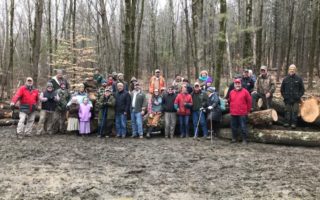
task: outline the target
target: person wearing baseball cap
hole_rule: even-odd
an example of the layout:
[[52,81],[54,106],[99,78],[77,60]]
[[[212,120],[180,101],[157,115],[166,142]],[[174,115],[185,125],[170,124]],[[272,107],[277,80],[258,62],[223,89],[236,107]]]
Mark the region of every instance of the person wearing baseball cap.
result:
[[174,105],[174,102],[177,95],[176,95],[174,91],[175,89],[175,85],[174,87],[173,85],[168,88],[167,93],[165,93],[162,99],[162,111],[164,112],[165,126],[165,138],[173,138],[174,136],[175,128],[177,119],[176,112]]
[[237,142],[237,135],[238,129],[240,129],[242,134],[242,140],[243,144],[247,144],[247,127],[246,123],[247,117],[250,112],[252,104],[252,100],[250,94],[246,89],[242,88],[241,79],[234,79],[234,83],[235,89],[233,89],[230,93],[229,101],[230,109],[231,121],[232,137],[232,141],[230,142],[234,143]]
[[292,129],[295,129],[297,124],[297,119],[299,107],[299,104],[303,95],[305,90],[302,78],[300,76],[296,75],[296,67],[293,63],[292,65],[290,65],[288,70],[288,74],[283,80],[281,86],[281,94],[283,97],[285,105],[285,121],[284,126],[287,127],[291,126]]
[[208,96],[205,91],[202,91],[199,82],[195,82],[194,85],[193,91],[191,94],[193,103],[192,110],[192,118],[194,130],[194,138],[197,138],[198,136],[199,131],[198,122],[200,126],[201,125],[202,134],[204,138],[207,138],[208,134],[208,132],[205,114],[203,111],[207,106],[208,100]]
[[129,87],[128,84],[124,79],[124,74],[122,73],[118,73],[117,77],[117,81],[114,82],[112,86],[113,92],[118,92],[118,86],[117,88],[118,83],[122,83],[124,87],[124,90],[128,92],[129,91]]
[[222,113],[219,95],[215,87],[211,87],[207,88],[208,99],[207,108],[208,113],[207,115],[207,119],[210,123],[210,126],[207,127],[210,129],[210,136],[208,135],[207,139],[211,139],[211,134],[217,136],[219,135],[220,125],[222,114]]
[[159,92],[161,88],[166,86],[164,77],[162,76],[161,75],[160,70],[158,69],[155,70],[155,75],[150,78],[149,87],[149,91],[152,95],[153,94],[155,89],[158,89]]
[[56,75],[52,77],[49,81],[50,82],[53,84],[53,89],[55,90],[59,89],[62,82],[66,83],[65,84],[66,89],[69,89],[69,85],[70,86],[66,78],[64,78],[63,74],[63,70],[61,69],[57,69],[56,71]]
[[[32,131],[32,127],[34,123],[35,117],[35,113],[39,100],[39,91],[33,87],[33,80],[31,77],[27,77],[26,80],[25,85],[21,86],[13,97],[11,101],[10,106],[13,110],[15,108],[15,104],[19,101],[20,101],[19,116],[19,120],[17,128],[17,136],[18,138],[22,138],[24,136],[30,136]],[[27,123],[25,126],[25,122],[27,118]]]
[[266,66],[261,66],[260,69],[260,74],[257,79],[253,90],[251,94],[252,94],[252,109],[254,110],[258,110],[256,105],[258,100],[261,98],[262,98],[263,102],[263,108],[265,109],[269,109],[271,105],[273,93],[275,92],[276,88],[276,82],[274,78],[271,74],[268,73],[267,68]]

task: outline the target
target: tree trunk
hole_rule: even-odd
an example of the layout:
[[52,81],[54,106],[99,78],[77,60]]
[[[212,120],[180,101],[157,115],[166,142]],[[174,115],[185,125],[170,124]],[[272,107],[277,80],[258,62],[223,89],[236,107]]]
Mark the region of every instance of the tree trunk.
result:
[[[253,129],[249,128],[248,131],[248,139],[251,141],[260,143],[275,144],[293,145],[296,146],[320,146],[320,135],[317,131],[313,132],[309,131],[301,131],[285,130],[263,129]],[[219,136],[219,137],[227,139],[231,139],[232,137],[231,129],[223,128],[224,129],[220,129]]]
[[48,7],[47,26],[47,42],[48,48],[47,46],[48,54],[48,60],[49,72],[49,76],[52,76],[53,71],[52,66],[52,61],[53,63],[52,56],[53,51],[52,42],[52,36],[51,19],[51,1],[49,0],[48,3]]
[[9,35],[10,33],[9,40],[9,57],[8,74],[9,74],[7,77],[8,81],[7,82],[7,97],[11,98],[12,93],[11,89],[13,89],[13,80],[14,82],[13,75],[13,64],[14,46],[13,32],[14,14],[14,7],[15,1],[13,0],[11,0],[10,7],[10,20]]
[[[310,44],[311,44],[310,48],[309,67],[308,88],[308,89],[312,89],[313,87],[313,82],[315,63],[315,52],[317,40],[318,21],[319,15],[318,11],[319,9],[319,0],[315,0],[313,3],[314,9],[313,14],[314,12],[314,16],[312,25],[312,35]],[[319,56],[318,54],[317,56]]]
[[225,46],[226,40],[225,42],[226,32],[226,17],[227,7],[226,0],[220,0],[220,14],[221,16],[219,24],[220,28],[219,26],[218,47],[217,61],[217,65],[215,69],[214,80],[215,84],[215,88],[219,91],[220,87],[220,76],[221,76],[224,58]]
[[43,8],[44,4],[44,0],[36,0],[35,5],[35,17],[34,28],[32,48],[32,67],[33,71],[34,85],[37,86],[38,80],[38,73],[39,69],[38,67],[40,55],[41,41],[41,36],[42,20]]
[[258,71],[258,70],[262,64],[262,56],[263,50],[262,45],[263,39],[262,41],[263,25],[263,14],[264,0],[260,0],[259,3],[260,3],[259,14],[259,18],[258,29],[256,33],[256,69],[254,70]]
[[245,66],[246,66],[252,63],[252,55],[253,57],[252,48],[251,30],[252,12],[252,0],[246,0],[246,30],[244,36],[244,48],[243,57],[245,60],[244,62]]
[[278,40],[277,42],[278,36],[278,9],[279,3],[278,1],[280,0],[275,0],[275,5],[272,6],[274,6],[273,10],[274,20],[274,27],[273,44],[273,51],[272,66],[270,67],[274,68],[278,68],[277,63],[277,57],[278,53],[277,44]]
[[[184,6],[185,20],[186,36],[186,54],[185,59],[187,67],[187,75],[189,81],[191,77],[190,66],[190,46],[191,36],[190,32],[189,19],[188,4],[187,0],[185,0],[185,8]],[[197,75],[198,74],[194,75],[197,76]]]
[[289,17],[289,28],[288,35],[289,33],[288,40],[288,46],[286,58],[286,65],[285,72],[287,72],[290,64],[290,58],[292,38],[292,30],[294,18],[294,12],[295,4],[295,0],[293,0],[291,5]]
[[137,34],[136,48],[135,52],[134,67],[134,76],[137,78],[139,78],[139,63],[140,43],[141,33],[142,25],[144,14],[144,0],[142,0],[141,3],[140,14],[140,18],[139,18]]
[[76,47],[76,14],[77,0],[73,0],[73,4],[72,17],[72,43],[73,57],[73,61],[72,61],[74,65],[76,64],[77,60],[76,53],[76,49],[75,51]]
[[198,50],[199,32],[199,18],[200,12],[201,0],[192,0],[192,20],[193,24],[192,28],[193,42],[193,56],[194,54],[193,61],[195,69],[195,74],[198,75],[199,73],[199,63]]

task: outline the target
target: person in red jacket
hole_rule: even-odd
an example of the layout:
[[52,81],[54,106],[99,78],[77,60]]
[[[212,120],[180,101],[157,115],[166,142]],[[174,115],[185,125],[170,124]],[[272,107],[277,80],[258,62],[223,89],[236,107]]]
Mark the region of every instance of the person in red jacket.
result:
[[174,102],[174,106],[177,111],[177,113],[179,117],[180,137],[182,138],[185,137],[189,137],[189,118],[191,114],[191,109],[193,104],[192,97],[188,92],[187,90],[187,86],[182,84],[181,93],[178,94]]
[[[12,99],[10,105],[13,109],[18,100],[19,102],[20,100],[20,105],[19,122],[17,128],[17,134],[19,138],[23,136],[23,135],[28,136],[32,135],[31,134],[32,128],[35,118],[35,113],[39,99],[39,91],[33,87],[33,80],[31,77],[27,77],[25,85],[21,86],[16,93]],[[27,123],[26,125],[24,124],[26,119],[27,119]]]
[[241,83],[241,79],[235,79],[234,82],[235,89],[234,89],[230,92],[229,101],[231,118],[232,138],[232,143],[236,142],[238,128],[240,128],[242,133],[243,144],[247,144],[247,129],[246,125],[247,117],[251,109],[252,103],[252,99],[249,93],[246,89],[243,89]]

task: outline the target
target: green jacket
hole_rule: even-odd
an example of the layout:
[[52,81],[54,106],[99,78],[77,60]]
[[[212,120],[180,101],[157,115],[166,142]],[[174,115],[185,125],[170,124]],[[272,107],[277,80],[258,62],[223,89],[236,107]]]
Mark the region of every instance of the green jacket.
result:
[[67,109],[67,105],[70,100],[71,96],[67,89],[63,90],[62,89],[58,89],[57,91],[57,95],[58,95],[60,99],[57,104],[56,111],[66,111]]
[[206,107],[207,105],[208,99],[208,95],[204,92],[201,91],[198,93],[193,92],[191,95],[192,95],[192,99],[193,103],[192,111],[199,111],[201,107]]
[[146,95],[141,91],[137,94],[135,102],[135,105],[132,105],[133,97],[134,97],[133,95],[135,91],[133,91],[130,93],[131,99],[131,111],[133,108],[133,112],[142,112],[142,110],[146,111],[147,106],[147,102]]
[[105,119],[115,119],[115,98],[112,93],[107,99],[105,96],[101,96],[98,100],[96,105],[99,110],[99,118],[101,118],[102,120],[103,113],[106,107],[107,111],[107,114],[106,112],[107,118]]

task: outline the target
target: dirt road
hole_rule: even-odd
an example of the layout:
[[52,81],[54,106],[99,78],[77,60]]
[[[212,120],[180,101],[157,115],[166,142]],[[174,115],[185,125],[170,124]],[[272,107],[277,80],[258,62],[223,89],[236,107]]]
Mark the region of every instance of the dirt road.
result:
[[181,199],[185,200],[206,199],[320,199],[320,148],[311,148],[279,146],[250,143],[247,147],[240,144],[232,145],[227,141],[217,140],[212,146],[208,140],[195,141],[191,139],[180,139],[167,140],[162,138],[144,139],[101,139],[94,137],[81,137],[70,135],[61,135],[34,137],[18,140],[13,136],[14,128],[0,128],[0,199],[146,199]]

